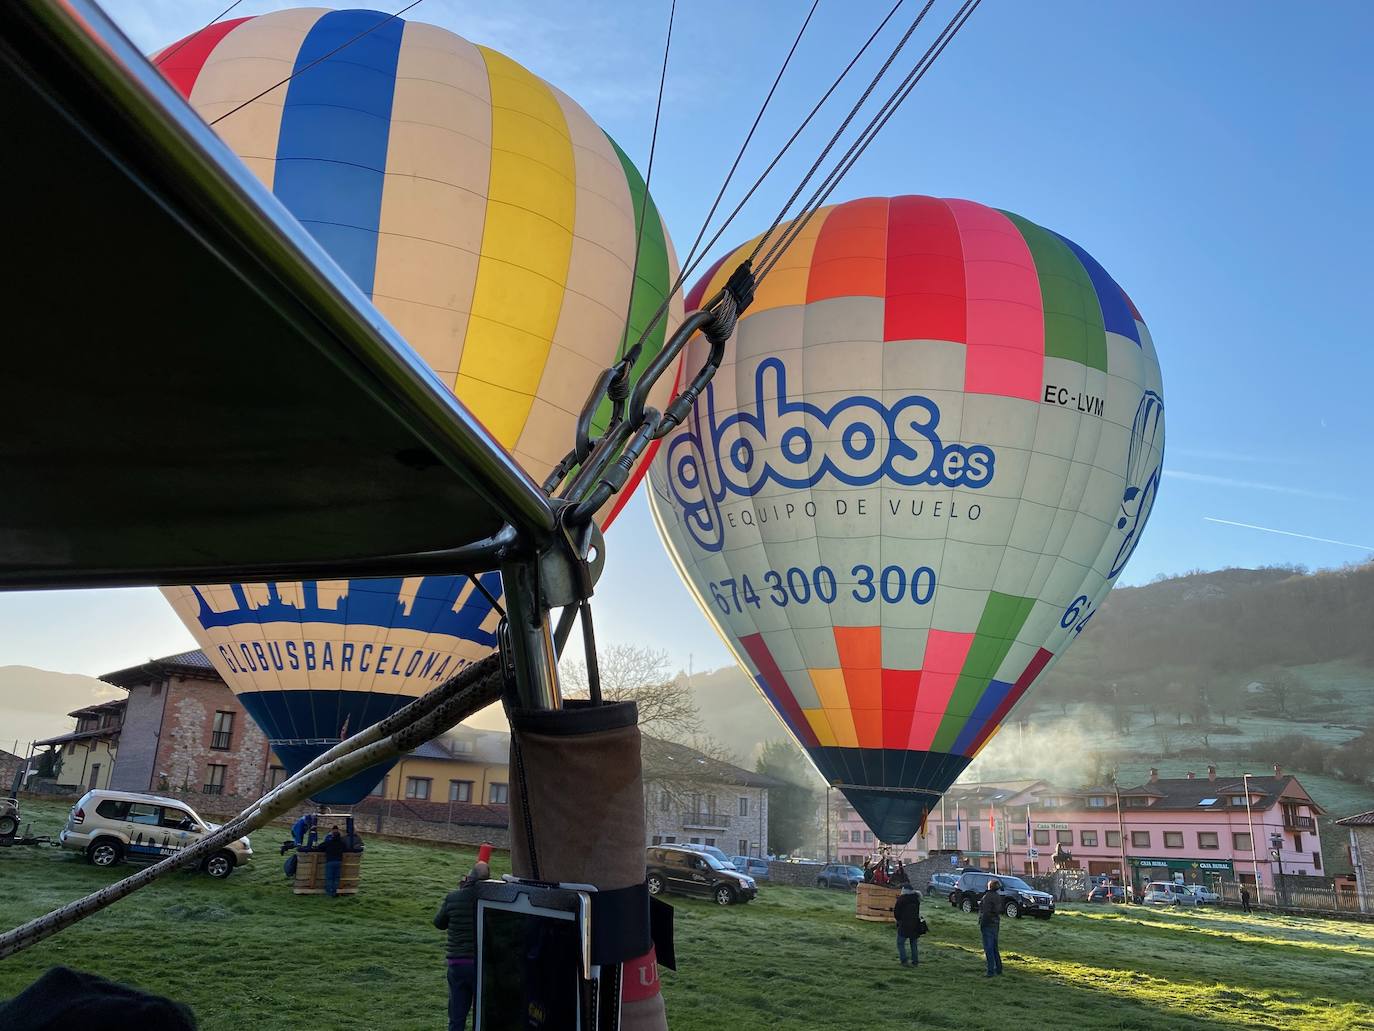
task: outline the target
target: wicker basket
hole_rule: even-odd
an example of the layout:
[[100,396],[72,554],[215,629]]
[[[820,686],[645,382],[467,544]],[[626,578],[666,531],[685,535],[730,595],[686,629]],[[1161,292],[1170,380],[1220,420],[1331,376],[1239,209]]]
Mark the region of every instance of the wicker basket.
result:
[[895,923],[893,912],[893,906],[900,893],[899,888],[865,882],[861,882],[856,888],[856,915],[858,919],[873,922]]

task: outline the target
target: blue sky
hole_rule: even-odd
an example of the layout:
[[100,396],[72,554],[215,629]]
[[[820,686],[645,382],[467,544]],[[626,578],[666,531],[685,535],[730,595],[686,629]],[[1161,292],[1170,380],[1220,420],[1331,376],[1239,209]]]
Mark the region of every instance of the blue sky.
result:
[[[1017,212],[1078,241],[1130,292],[1151,329],[1163,365],[1168,425],[1166,476],[1148,531],[1122,581],[1130,584],[1197,568],[1297,563],[1316,568],[1363,560],[1373,554],[1374,347],[1370,332],[1374,80],[1366,45],[1374,35],[1374,4],[1329,1],[1318,5],[987,0],[835,195],[835,199],[906,192],[965,197]],[[652,187],[681,254],[686,251],[807,5],[680,0]],[[668,3],[426,1],[409,14],[501,49],[576,97],[642,166],[646,160]],[[190,638],[155,591],[0,596],[0,662],[94,673],[191,646]],[[597,602],[601,638],[653,644],[699,669],[728,662],[726,652],[677,581],[639,496],[613,530]],[[741,170],[743,188],[879,20],[890,3],[824,0]],[[223,0],[109,0],[106,7],[140,46],[150,50],[200,27],[225,6]],[[715,252],[763,227],[821,144],[812,132],[760,192]],[[940,0],[912,43],[918,54],[957,5]],[[289,5],[248,0],[235,16]],[[827,134],[840,115],[820,119]]]

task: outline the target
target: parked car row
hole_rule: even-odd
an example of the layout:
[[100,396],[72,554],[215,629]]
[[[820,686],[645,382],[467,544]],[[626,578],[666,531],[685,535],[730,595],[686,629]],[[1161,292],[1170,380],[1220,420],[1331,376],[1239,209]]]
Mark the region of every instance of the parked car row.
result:
[[816,878],[816,887],[835,888],[853,891],[863,880],[863,872],[860,867],[848,864],[833,863],[825,866],[818,874]]

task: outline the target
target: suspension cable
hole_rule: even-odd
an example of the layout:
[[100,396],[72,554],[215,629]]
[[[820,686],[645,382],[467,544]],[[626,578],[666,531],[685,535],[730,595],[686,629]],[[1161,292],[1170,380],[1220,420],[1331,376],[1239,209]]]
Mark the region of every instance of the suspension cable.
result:
[[[724,180],[716,197],[702,223],[699,231],[683,262],[683,269],[690,264],[707,230],[757,128],[812,18],[818,7],[820,0],[813,0],[811,7],[798,31],[786,56]],[[674,286],[674,293],[684,276],[679,275],[679,280]],[[898,0],[898,6],[905,1]]]
[[980,4],[982,0],[966,0],[913,69],[900,84],[804,206],[803,213],[796,218],[774,247],[770,249],[771,261],[767,256],[756,276],[756,282],[761,282],[851,169],[868,146],[914,89]]
[[673,284],[655,313],[641,333],[637,346],[642,344],[666,313],[672,298],[705,258],[757,190],[777,165],[893,17],[906,0],[895,0],[893,6],[780,149],[706,244],[703,250],[693,258],[694,246]]
[[[644,225],[651,202],[650,190],[663,96],[675,17],[676,0],[672,0],[664,49],[649,154],[644,183],[644,195],[638,216],[633,260],[630,268],[631,280],[625,318],[625,332],[628,336],[639,272],[639,263]],[[625,353],[622,360],[631,368],[637,363],[645,337],[641,336]]]
[[[771,235],[786,216],[787,212],[861,109],[934,4],[934,0],[928,0],[893,48],[887,58],[859,97],[786,202],[780,209],[768,229],[759,239],[748,260],[754,262]],[[765,263],[772,252],[771,248],[764,258]]]
[[195,32],[187,36],[165,53],[160,55],[152,62],[155,67],[160,67],[168,60],[182,49],[192,40],[198,37],[209,28],[218,22],[240,5],[244,0],[233,0],[235,1]]
[[384,25],[402,16],[424,0],[413,0],[409,4],[400,10],[385,17],[374,25],[351,38],[332,50],[299,69],[294,69],[289,75],[212,120],[209,124],[213,126],[289,82],[300,74],[327,60]]

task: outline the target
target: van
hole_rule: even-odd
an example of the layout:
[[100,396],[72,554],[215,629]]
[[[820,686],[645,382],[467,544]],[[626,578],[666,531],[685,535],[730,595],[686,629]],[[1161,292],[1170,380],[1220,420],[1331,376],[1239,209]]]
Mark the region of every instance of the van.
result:
[[[83,852],[89,862],[98,867],[111,867],[125,860],[158,861],[196,843],[219,826],[202,820],[185,802],[170,798],[139,793],[97,789],[84,794],[71,809],[67,822],[58,839],[62,847]],[[249,837],[242,837],[213,853],[199,867],[216,879],[227,877],[237,867],[250,861],[252,854]]]

